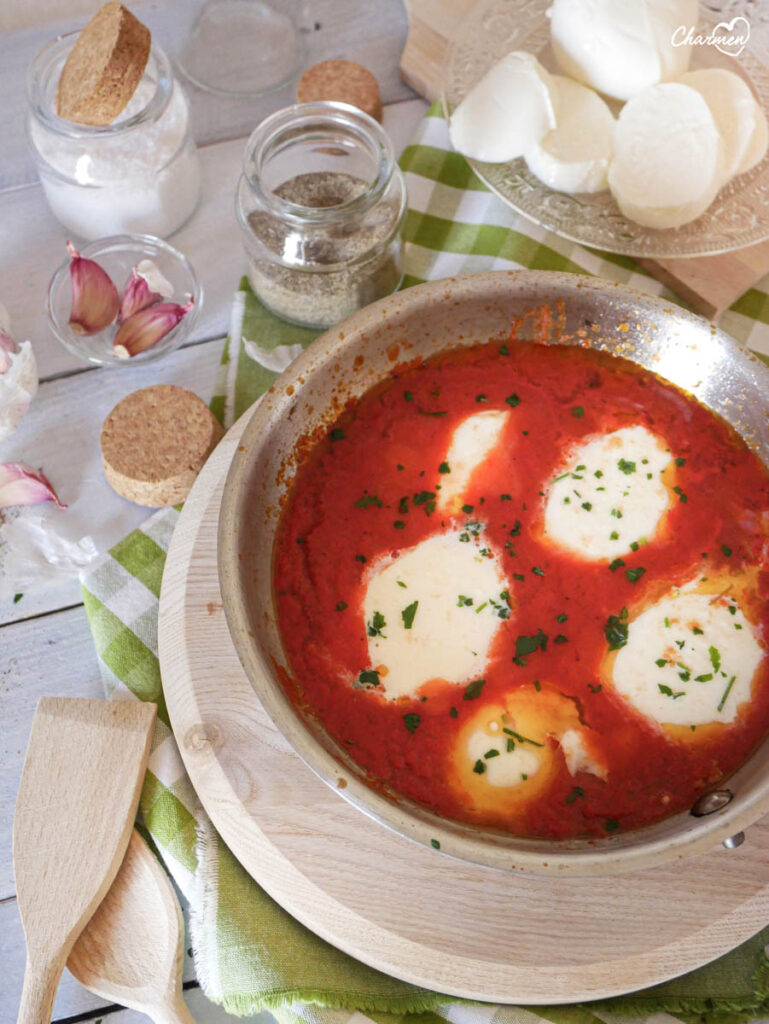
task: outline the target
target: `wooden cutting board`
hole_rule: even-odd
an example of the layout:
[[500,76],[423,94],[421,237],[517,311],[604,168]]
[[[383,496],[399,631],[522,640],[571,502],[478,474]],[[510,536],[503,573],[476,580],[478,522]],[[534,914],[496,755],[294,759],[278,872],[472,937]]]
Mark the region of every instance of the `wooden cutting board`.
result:
[[226,474],[249,413],[245,414],[213,453],[185,503],[166,562],[160,601],[159,654],[167,704],[184,763],[206,811],[235,856],[271,897],[316,934],[375,969],[434,990],[493,1002],[542,1004],[584,1001],[639,989],[676,976],[720,956],[760,930],[769,919],[769,817],[750,828],[744,844],[731,852],[719,846],[706,854],[644,872],[598,879],[531,876],[469,864],[399,836],[350,804],[308,768],[274,726],[244,674],[227,629],[218,582],[216,537],[219,507]]
[[[712,256],[660,260],[638,259],[640,265],[699,313],[711,319],[716,319],[753,285],[769,272],[769,240],[727,254]],[[464,19],[475,5],[475,0],[405,0],[409,16],[408,34],[400,62],[400,76],[412,88],[431,102],[442,96],[442,66],[450,41],[455,38]]]

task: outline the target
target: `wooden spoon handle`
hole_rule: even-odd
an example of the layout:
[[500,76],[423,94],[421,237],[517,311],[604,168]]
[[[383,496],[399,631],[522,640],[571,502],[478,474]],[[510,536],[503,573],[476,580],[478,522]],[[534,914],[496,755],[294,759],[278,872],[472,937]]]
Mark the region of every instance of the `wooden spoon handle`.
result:
[[33,964],[28,960],[25,970],[22,994],[16,1024],[50,1024],[57,989],[66,957],[61,957],[56,960],[42,965]]

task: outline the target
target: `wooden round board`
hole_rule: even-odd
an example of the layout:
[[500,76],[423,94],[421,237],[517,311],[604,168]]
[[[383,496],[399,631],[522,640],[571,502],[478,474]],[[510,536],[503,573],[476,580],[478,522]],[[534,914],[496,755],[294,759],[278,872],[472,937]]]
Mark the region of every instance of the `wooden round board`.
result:
[[160,605],[159,643],[164,689],[175,735],[194,787],[218,831],[245,868],[280,905],[319,936],[374,968],[418,985],[459,996],[495,1002],[542,1004],[589,1000],[637,990],[687,972],[727,952],[760,930],[769,920],[769,817],[752,827],[743,846],[731,851],[720,846],[706,855],[653,870],[597,880],[531,876],[471,865],[403,838],[360,812],[314,774],[279,734],[250,686],[229,638],[218,585],[216,546],[218,510],[224,479],[248,413],[218,446],[195,484],[176,528],[165,569]]

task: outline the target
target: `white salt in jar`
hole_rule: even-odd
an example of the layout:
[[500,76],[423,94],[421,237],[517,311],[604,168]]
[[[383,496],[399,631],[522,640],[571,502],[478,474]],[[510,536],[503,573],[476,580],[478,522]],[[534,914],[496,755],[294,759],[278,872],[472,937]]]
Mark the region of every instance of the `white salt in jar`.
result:
[[49,206],[58,220],[77,237],[90,240],[115,234],[140,233],[164,237],[178,229],[194,211],[200,195],[200,164],[190,129],[189,107],[185,93],[174,77],[168,57],[153,43],[146,70],[131,100],[116,120],[108,126],[81,125],[61,118],[56,113],[56,90],[62,68],[78,34],[73,33],[57,39],[39,53],[28,70],[27,83],[29,110],[27,121],[28,139]]

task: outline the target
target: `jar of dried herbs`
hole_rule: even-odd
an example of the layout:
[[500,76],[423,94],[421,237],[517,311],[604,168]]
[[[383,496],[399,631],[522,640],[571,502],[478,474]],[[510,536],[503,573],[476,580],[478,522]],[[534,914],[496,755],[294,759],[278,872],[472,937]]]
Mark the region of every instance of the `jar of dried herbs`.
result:
[[389,139],[378,123],[358,109],[342,103],[322,102],[295,105],[275,113],[259,125],[246,144],[243,173],[238,184],[236,207],[248,261],[248,274],[252,287],[265,306],[287,321],[314,328],[328,328],[358,309],[396,290],[402,278],[402,227],[406,206],[406,188]]

